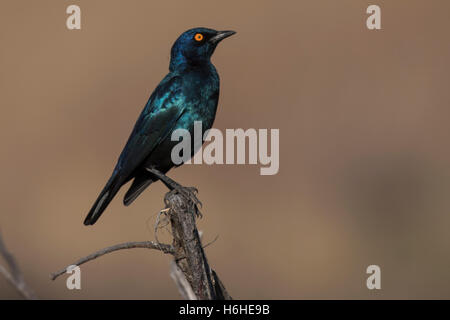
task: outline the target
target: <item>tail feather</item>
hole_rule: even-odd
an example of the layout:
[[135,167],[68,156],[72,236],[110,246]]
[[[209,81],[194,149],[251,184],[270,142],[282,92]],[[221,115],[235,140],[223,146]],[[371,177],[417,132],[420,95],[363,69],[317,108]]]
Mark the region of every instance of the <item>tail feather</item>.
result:
[[143,175],[145,176],[136,177],[133,182],[129,189],[126,193],[123,200],[124,205],[127,206],[131,204],[153,181],[153,179],[148,175]]
[[124,183],[118,174],[113,174],[100,194],[88,214],[84,221],[84,225],[93,225],[98,219],[107,207],[119,190]]

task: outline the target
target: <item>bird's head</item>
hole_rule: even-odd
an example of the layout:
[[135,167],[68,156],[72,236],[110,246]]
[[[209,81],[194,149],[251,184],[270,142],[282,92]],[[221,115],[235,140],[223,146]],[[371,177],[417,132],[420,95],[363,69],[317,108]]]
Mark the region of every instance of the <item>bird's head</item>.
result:
[[186,64],[189,65],[196,65],[211,61],[209,60],[219,42],[236,33],[233,31],[218,31],[206,28],[194,28],[189,30],[188,30],[181,34],[174,44],[171,51],[171,57],[170,70],[174,69],[178,66]]

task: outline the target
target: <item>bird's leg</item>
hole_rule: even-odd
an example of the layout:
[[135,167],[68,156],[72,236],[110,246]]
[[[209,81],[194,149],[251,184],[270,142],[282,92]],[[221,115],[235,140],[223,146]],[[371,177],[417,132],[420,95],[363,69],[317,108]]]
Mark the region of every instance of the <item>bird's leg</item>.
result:
[[188,200],[194,205],[195,213],[198,216],[202,216],[198,207],[199,205],[201,208],[202,204],[201,201],[197,197],[198,189],[194,187],[185,187],[175,181],[163,173],[156,169],[152,167],[146,168],[146,170],[156,176],[159,180],[165,184],[168,189],[172,191],[174,190],[180,194]]

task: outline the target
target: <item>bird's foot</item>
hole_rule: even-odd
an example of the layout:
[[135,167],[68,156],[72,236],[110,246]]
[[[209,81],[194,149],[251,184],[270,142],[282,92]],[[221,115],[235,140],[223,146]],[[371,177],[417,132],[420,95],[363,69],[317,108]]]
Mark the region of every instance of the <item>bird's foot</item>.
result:
[[194,187],[185,187],[179,184],[172,190],[175,192],[179,194],[191,205],[195,215],[197,218],[202,217],[202,215],[198,207],[202,207],[202,202],[198,199],[197,195],[198,193],[198,189]]
[[180,195],[184,203],[189,207],[189,211],[193,213],[196,218],[203,217],[199,209],[202,205],[201,201],[197,197],[198,190],[194,187],[185,187],[180,185],[176,185],[171,191],[169,191],[166,195],[164,200],[167,208],[171,206],[171,202],[170,198],[175,194]]
[[202,207],[202,202],[197,198],[198,189],[194,187],[185,187],[180,184],[153,167],[145,169],[150,172],[156,176],[160,180],[171,190],[169,193],[175,192],[179,194],[191,205],[193,210],[196,217],[203,217],[198,207]]

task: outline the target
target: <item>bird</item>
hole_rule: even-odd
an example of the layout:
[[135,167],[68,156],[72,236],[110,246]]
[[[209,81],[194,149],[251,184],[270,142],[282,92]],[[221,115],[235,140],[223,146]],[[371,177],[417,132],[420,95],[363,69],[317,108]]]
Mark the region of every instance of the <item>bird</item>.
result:
[[[123,199],[124,206],[129,205],[148,187],[154,182],[160,180],[170,189],[183,190],[181,185],[165,176],[169,170],[182,164],[176,164],[172,161],[171,154],[172,148],[179,142],[171,140],[172,131],[179,129],[184,129],[190,132],[193,140],[194,122],[200,121],[203,131],[210,129],[215,119],[218,103],[220,82],[218,72],[210,60],[219,42],[237,33],[231,30],[221,31],[197,26],[182,33],[172,45],[170,57],[169,72],[161,81],[150,96],[135,125],[118,159],[111,176],[97,198],[84,221],[84,225],[94,225],[123,185],[133,180]],[[188,158],[192,157],[201,145],[191,143],[191,153]]]

